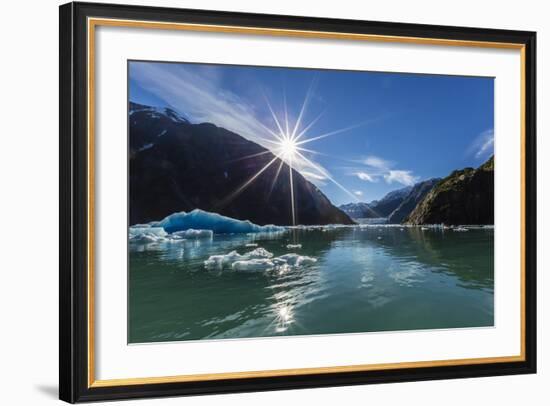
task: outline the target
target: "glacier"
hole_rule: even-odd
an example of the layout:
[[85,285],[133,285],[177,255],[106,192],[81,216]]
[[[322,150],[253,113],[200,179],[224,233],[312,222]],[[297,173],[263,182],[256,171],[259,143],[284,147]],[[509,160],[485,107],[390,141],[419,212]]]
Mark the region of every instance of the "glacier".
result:
[[153,222],[149,223],[151,227],[162,227],[166,232],[171,233],[192,229],[199,230],[210,230],[215,234],[247,233],[274,232],[285,232],[285,227],[270,225],[259,226],[247,220],[239,220],[194,208],[191,212],[180,212],[172,214],[157,222]]

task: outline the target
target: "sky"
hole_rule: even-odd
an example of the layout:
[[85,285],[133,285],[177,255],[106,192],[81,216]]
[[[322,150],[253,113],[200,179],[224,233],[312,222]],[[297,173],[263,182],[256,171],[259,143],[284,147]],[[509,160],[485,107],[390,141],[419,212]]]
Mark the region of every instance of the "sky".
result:
[[[232,131],[273,151],[323,191],[335,205],[353,202],[368,202],[383,197],[386,193],[430,178],[447,176],[452,170],[479,166],[494,153],[494,78],[481,77],[287,68],[132,61],[129,65],[129,99],[134,102],[159,107],[171,107],[194,123],[210,122]],[[291,139],[291,152],[281,147],[282,139]]]

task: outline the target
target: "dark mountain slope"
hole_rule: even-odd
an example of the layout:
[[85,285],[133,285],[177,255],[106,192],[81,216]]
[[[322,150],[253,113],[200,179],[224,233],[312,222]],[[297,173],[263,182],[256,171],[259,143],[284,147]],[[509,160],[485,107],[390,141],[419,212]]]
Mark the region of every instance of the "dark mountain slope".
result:
[[494,157],[492,157],[477,169],[469,168],[454,171],[435,186],[416,207],[404,222],[410,224],[436,224],[443,223],[449,225],[474,224],[494,224]]
[[422,200],[426,195],[441,179],[439,178],[434,178],[415,184],[410,192],[396,209],[388,216],[388,223],[397,224],[401,223],[404,219],[408,217],[409,215]]
[[[242,220],[247,219],[257,224],[269,224],[286,225],[292,224],[290,193],[289,167],[283,162],[278,179],[273,181],[281,162],[278,158],[266,169],[261,170],[275,158],[273,154],[261,146],[236,134],[212,124],[190,124],[184,117],[169,109],[159,109],[131,103],[129,122],[130,224],[142,223],[160,219],[174,212],[191,210],[198,208]],[[322,192],[299,173],[293,170],[293,178],[297,224],[327,224],[331,223],[352,224],[352,220],[344,213],[334,206]],[[241,187],[259,172],[262,172],[246,187]]]
[[381,199],[370,204],[373,209],[381,216],[378,217],[388,217],[404,200],[408,195],[412,189],[412,186],[406,186],[406,187],[392,191],[387,194]]

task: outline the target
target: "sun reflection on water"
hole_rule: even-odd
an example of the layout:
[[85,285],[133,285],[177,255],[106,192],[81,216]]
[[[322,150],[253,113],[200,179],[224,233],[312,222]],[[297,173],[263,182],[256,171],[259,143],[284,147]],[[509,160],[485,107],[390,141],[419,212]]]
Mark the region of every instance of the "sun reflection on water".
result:
[[276,321],[276,332],[280,333],[286,331],[293,322],[293,314],[292,307],[289,305],[282,304],[284,305],[279,305],[276,309],[275,317]]

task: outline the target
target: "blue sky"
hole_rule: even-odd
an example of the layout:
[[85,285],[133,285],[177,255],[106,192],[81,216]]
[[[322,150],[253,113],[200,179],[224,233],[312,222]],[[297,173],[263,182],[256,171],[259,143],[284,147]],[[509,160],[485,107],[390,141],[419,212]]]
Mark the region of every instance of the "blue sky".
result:
[[296,142],[298,147],[306,149],[291,157],[293,166],[317,186],[337,205],[354,201],[370,201],[381,197],[388,192],[429,178],[446,176],[453,170],[469,166],[477,167],[493,154],[494,132],[494,78],[346,71],[149,62],[129,62],[129,96],[131,101],[161,107],[170,106],[190,119],[193,123],[210,122],[233,131],[278,153],[277,136],[281,133],[291,135],[298,121],[294,137],[306,130]]

